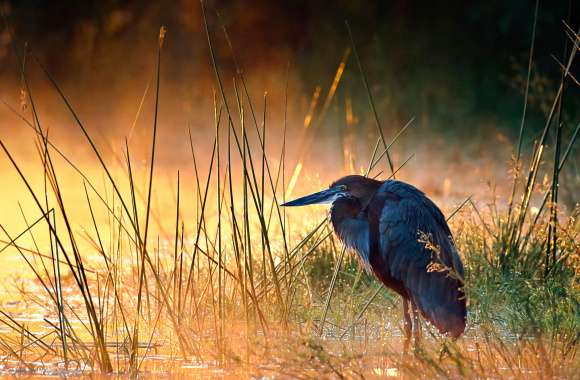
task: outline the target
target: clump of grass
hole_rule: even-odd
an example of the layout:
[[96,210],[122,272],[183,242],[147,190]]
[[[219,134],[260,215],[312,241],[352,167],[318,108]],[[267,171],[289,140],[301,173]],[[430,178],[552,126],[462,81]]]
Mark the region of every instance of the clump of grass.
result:
[[558,244],[559,260],[546,271],[545,267],[546,243],[547,236],[544,229],[549,225],[549,216],[539,223],[544,230],[530,236],[526,249],[501,260],[501,251],[504,240],[500,230],[495,229],[488,232],[480,225],[465,227],[473,230],[463,232],[458,239],[467,262],[469,291],[471,303],[475,311],[473,320],[480,324],[486,321],[495,321],[512,334],[525,335],[539,333],[558,334],[576,340],[575,333],[580,328],[578,313],[579,299],[577,269],[579,264],[577,252],[578,242],[573,237],[578,235],[578,226],[573,224],[576,216],[572,215],[569,222],[561,226],[561,239]]

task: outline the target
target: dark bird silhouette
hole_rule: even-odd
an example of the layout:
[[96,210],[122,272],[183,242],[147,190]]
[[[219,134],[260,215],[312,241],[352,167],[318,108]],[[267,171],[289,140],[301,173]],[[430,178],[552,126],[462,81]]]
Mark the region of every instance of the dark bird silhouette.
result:
[[[419,313],[443,334],[456,338],[464,332],[466,321],[466,298],[462,287],[464,272],[462,263],[454,244],[451,232],[441,211],[424,193],[411,185],[397,180],[380,181],[357,175],[349,175],[333,183],[328,189],[288,202],[282,206],[297,206],[326,203],[331,203],[330,218],[336,234],[346,246],[356,251],[367,270],[372,271],[385,286],[393,290],[403,298],[403,310],[405,337],[405,348],[407,350],[413,331],[416,345],[421,337]],[[412,322],[409,310],[409,303],[414,317]]]

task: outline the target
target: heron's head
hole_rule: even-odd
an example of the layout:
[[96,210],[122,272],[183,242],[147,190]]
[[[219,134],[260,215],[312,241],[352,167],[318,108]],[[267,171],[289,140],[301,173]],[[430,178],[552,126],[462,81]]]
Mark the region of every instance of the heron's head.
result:
[[382,182],[359,175],[350,175],[341,178],[330,185],[329,188],[309,195],[304,196],[282,204],[282,206],[301,206],[317,204],[330,204],[341,198],[352,198],[359,200],[362,205],[367,204],[370,199],[374,194]]

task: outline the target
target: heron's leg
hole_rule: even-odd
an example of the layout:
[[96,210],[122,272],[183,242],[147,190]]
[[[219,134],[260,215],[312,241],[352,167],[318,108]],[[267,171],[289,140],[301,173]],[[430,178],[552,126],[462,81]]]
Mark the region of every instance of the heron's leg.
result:
[[420,315],[418,310],[413,301],[411,303],[413,318],[413,330],[415,342],[415,348],[419,345],[422,338],[422,329],[420,319]]
[[405,337],[404,346],[404,353],[408,352],[409,347],[411,339],[412,329],[412,322],[411,317],[409,313],[409,302],[407,299],[403,298],[403,313],[404,323],[403,321]]

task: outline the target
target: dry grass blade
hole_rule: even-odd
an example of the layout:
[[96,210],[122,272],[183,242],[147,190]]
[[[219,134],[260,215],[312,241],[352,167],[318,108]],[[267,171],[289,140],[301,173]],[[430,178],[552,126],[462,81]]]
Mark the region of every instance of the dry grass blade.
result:
[[380,122],[371,91],[368,82],[367,78],[358,54],[350,26],[347,20],[345,22],[354,55],[356,59],[359,70],[367,95],[369,103],[375,122],[377,129],[378,135],[380,136],[385,152],[388,165],[392,173],[394,173],[394,167],[389,153],[388,148]]

